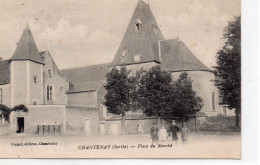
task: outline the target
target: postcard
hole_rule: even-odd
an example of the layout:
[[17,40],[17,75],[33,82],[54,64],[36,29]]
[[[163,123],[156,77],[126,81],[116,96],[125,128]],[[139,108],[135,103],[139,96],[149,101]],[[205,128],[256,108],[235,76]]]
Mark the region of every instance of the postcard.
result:
[[32,0],[12,1],[2,0],[0,4],[1,17],[0,42],[0,158],[191,158],[214,158],[241,159],[241,4],[239,0],[108,0],[87,0],[69,1],[48,0],[42,1]]

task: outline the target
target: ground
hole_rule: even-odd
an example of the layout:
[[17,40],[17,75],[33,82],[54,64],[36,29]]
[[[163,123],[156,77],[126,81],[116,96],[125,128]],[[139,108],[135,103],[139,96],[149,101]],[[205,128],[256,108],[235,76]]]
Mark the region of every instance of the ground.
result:
[[[151,141],[150,137],[147,133],[141,137],[137,135],[106,136],[87,136],[49,135],[44,136],[20,134],[4,136],[0,137],[0,157],[13,157],[28,158],[32,157],[41,158],[235,158],[237,159],[241,157],[241,138],[240,133],[212,133],[192,132],[189,136],[187,145],[182,145],[180,135],[179,133],[179,140],[176,147],[175,142],[167,141],[160,141],[155,147],[151,147]],[[41,145],[45,143],[50,145]],[[107,149],[99,149],[102,147]],[[158,147],[162,144],[164,146]]]

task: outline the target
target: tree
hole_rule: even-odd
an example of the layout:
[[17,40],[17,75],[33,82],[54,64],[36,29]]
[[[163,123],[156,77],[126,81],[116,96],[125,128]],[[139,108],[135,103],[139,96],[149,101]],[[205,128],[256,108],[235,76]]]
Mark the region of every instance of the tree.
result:
[[108,112],[119,115],[121,114],[122,115],[121,132],[122,133],[124,133],[125,123],[125,112],[130,110],[130,94],[131,86],[129,76],[130,72],[124,67],[123,67],[119,70],[115,68],[114,68],[106,75],[106,79],[107,83],[105,87],[107,91],[107,92],[105,96],[106,101],[104,103],[107,108]]
[[10,120],[9,119],[9,115],[11,111],[10,110],[8,107],[2,104],[0,104],[0,117],[3,121],[3,119],[6,121]]
[[148,116],[155,116],[159,119],[160,117],[164,117],[166,116],[166,112],[169,111],[170,106],[169,105],[173,104],[173,100],[174,101],[171,97],[171,93],[173,89],[171,74],[167,72],[161,70],[160,66],[156,66],[154,67],[153,67],[143,75],[140,81],[140,88],[138,92],[140,97],[139,100],[144,113]]
[[216,84],[220,91],[223,95],[230,109],[235,109],[236,117],[236,127],[239,128],[239,114],[241,114],[241,16],[236,16],[232,22],[229,22],[228,26],[224,30],[224,35],[225,43],[221,50],[217,51],[217,66],[215,70],[215,74],[217,79]]
[[192,89],[192,80],[188,77],[188,73],[186,72],[182,72],[177,80],[174,84],[174,89],[172,93],[172,98],[174,98],[174,103],[172,104],[172,108],[171,108],[168,110],[166,115],[170,117],[178,116],[179,117],[182,119],[182,123],[184,122],[186,118],[190,115],[194,115],[198,112],[200,111],[203,106],[203,101],[201,97],[197,96],[196,92]]

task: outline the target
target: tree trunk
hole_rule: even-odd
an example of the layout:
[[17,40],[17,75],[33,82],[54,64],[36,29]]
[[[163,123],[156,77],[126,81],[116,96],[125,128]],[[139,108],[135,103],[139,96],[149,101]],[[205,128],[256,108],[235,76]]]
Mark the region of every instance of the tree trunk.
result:
[[157,120],[157,127],[159,128],[160,121],[160,117],[158,115]]
[[123,111],[122,114],[121,128],[121,134],[125,134],[125,111]]
[[239,128],[240,127],[239,118],[239,113],[237,109],[235,113],[236,113],[236,123],[235,121],[236,125],[236,128]]
[[182,117],[182,126],[183,128],[183,124],[185,121],[185,117]]

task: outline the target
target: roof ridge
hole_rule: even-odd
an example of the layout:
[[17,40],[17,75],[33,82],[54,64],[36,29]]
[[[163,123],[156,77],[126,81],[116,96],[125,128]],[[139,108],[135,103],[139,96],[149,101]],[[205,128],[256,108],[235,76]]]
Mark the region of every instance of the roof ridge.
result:
[[90,65],[78,67],[70,68],[60,70],[62,71],[75,69],[79,69],[88,67],[93,66],[104,65],[111,64],[111,62],[107,63],[104,63],[100,64]]
[[98,81],[94,81],[84,82],[72,83],[73,84],[84,84],[98,82],[105,82],[105,80],[96,80]]

